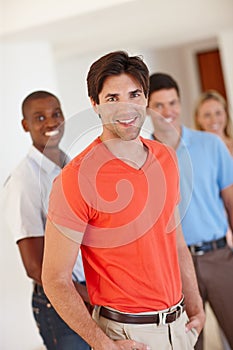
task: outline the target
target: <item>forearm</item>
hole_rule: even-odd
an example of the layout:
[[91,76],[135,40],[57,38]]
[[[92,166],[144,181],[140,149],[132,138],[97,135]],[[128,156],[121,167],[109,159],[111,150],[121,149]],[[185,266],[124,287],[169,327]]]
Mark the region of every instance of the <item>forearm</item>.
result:
[[27,276],[32,279],[32,280],[38,284],[42,285],[41,276],[41,271],[42,269],[40,264],[34,264],[32,262],[30,266],[25,264],[24,263],[24,267],[26,271]]
[[228,219],[229,225],[232,233],[233,235],[233,205],[232,208],[228,210]]
[[37,263],[37,262],[32,260],[31,265],[27,264],[29,265],[24,264],[25,269],[28,277],[32,279],[35,282],[40,285],[42,285],[41,275],[42,271],[42,263]]
[[221,191],[221,194],[224,204],[227,214],[228,218],[228,222],[232,232],[233,232],[233,185],[232,185]]
[[68,325],[77,333],[92,347],[96,350],[102,350],[106,349],[113,350],[117,349],[115,343],[108,337],[102,331],[91,317],[81,297],[77,292],[72,281],[68,284],[63,281],[59,281],[47,282],[46,279],[43,279],[43,283],[45,292],[56,310]]
[[205,315],[203,307],[203,303],[200,295],[192,258],[187,246],[186,245],[178,250],[181,275],[184,295],[185,299],[186,309],[189,319],[189,321],[186,325],[187,332],[188,331],[193,328],[195,328],[199,334],[204,327],[205,319]]
[[202,300],[200,295],[194,267],[191,255],[187,247],[183,247],[179,252],[179,260],[181,275],[183,290],[183,291],[185,298],[186,308],[188,316],[191,316],[198,313],[203,310],[203,305]]
[[[229,203],[225,203],[225,207],[227,214],[228,221],[231,232],[233,233],[233,202],[232,204],[233,199],[232,201],[229,201]],[[233,197],[233,192],[232,195]]]
[[74,282],[74,285],[76,289],[82,298],[84,302],[89,303],[90,303],[90,299],[87,291],[87,287],[85,285],[81,284],[78,282]]
[[176,235],[177,233],[177,248],[179,263],[182,282],[182,287],[185,298],[186,308],[188,316],[191,317],[195,315],[203,313],[203,305],[198,286],[195,269],[191,255],[183,236],[182,228],[180,222],[179,212],[177,209],[175,213],[176,217],[177,229]]
[[34,280],[37,284],[42,284],[41,278],[42,266],[43,255],[44,241],[44,237],[40,236],[42,237],[29,237],[22,239],[17,242],[19,249],[22,261],[28,277]]

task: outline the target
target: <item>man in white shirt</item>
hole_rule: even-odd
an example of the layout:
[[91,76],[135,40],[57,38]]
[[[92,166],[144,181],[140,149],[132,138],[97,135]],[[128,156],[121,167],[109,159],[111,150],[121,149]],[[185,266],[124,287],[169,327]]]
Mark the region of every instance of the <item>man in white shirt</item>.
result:
[[[86,342],[65,323],[55,311],[45,294],[42,285],[41,276],[44,242],[44,233],[49,194],[54,179],[69,160],[66,154],[58,147],[64,132],[64,118],[59,100],[56,96],[46,91],[35,91],[26,97],[22,104],[22,110],[23,116],[22,125],[25,132],[29,132],[32,140],[32,145],[27,155],[12,173],[6,182],[3,191],[5,218],[19,248],[22,260],[27,274],[33,281],[34,286],[32,298],[33,314],[43,341],[48,350],[73,350],[77,349],[84,350],[90,349]],[[87,303],[89,299],[86,288],[81,256],[79,256],[73,269],[73,280],[76,288]]]

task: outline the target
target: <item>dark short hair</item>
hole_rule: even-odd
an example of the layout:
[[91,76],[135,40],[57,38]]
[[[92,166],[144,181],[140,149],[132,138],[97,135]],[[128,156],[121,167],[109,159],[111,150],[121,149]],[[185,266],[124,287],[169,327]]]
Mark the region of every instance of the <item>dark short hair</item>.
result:
[[22,112],[24,119],[25,117],[25,111],[27,104],[34,100],[46,98],[51,97],[55,98],[59,103],[60,105],[60,102],[58,98],[53,94],[47,91],[39,90],[40,91],[35,91],[31,93],[25,97],[22,103]]
[[128,74],[135,78],[140,84],[142,86],[145,97],[149,96],[148,95],[149,85],[149,73],[148,69],[146,65],[143,61],[141,57],[137,56],[130,56],[124,51],[116,51],[105,55],[97,60],[92,64],[88,73],[87,78],[88,96],[92,98],[95,103],[99,104],[99,95],[102,90],[104,82],[107,77],[124,73]]
[[158,91],[164,89],[170,89],[174,88],[176,91],[179,97],[180,97],[180,92],[179,87],[177,83],[170,75],[163,73],[155,73],[150,76],[149,98],[153,92]]

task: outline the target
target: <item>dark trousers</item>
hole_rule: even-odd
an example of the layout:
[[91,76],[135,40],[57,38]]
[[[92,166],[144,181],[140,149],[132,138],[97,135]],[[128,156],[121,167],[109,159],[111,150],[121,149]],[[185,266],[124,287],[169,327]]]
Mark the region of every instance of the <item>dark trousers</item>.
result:
[[[215,315],[217,320],[223,331],[232,349],[233,349],[233,253],[227,245],[226,247],[212,251],[200,256],[193,256],[194,264],[198,281],[200,293],[204,304],[207,300]],[[195,347],[195,350],[203,350],[203,332],[202,332]]]
[[34,317],[36,321],[40,334],[43,340],[44,344],[48,350],[89,350],[90,348],[88,344],[76,333],[63,321],[52,306],[45,294],[42,287],[36,284],[34,288],[32,299],[32,304]]

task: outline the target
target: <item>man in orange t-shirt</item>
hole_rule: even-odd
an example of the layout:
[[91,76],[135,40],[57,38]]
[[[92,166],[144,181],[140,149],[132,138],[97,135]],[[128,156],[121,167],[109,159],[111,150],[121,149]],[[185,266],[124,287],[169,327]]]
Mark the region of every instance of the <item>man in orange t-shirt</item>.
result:
[[[87,78],[89,95],[94,109],[100,116],[103,126],[103,131],[100,137],[95,140],[63,170],[60,176],[55,180],[51,194],[46,233],[46,239],[43,272],[42,278],[45,290],[54,306],[69,326],[82,336],[95,350],[170,349],[192,349],[204,323],[204,314],[190,254],[183,239],[176,207],[179,200],[179,178],[175,151],[157,142],[141,138],[139,134],[145,118],[149,75],[147,67],[139,57],[129,57],[126,52],[118,51],[106,55],[92,64]],[[81,247],[88,290],[92,304],[96,305],[93,316],[95,323],[84,309],[82,301],[73,288],[69,278],[79,247]],[[80,312],[84,315],[82,319],[78,316]]]

